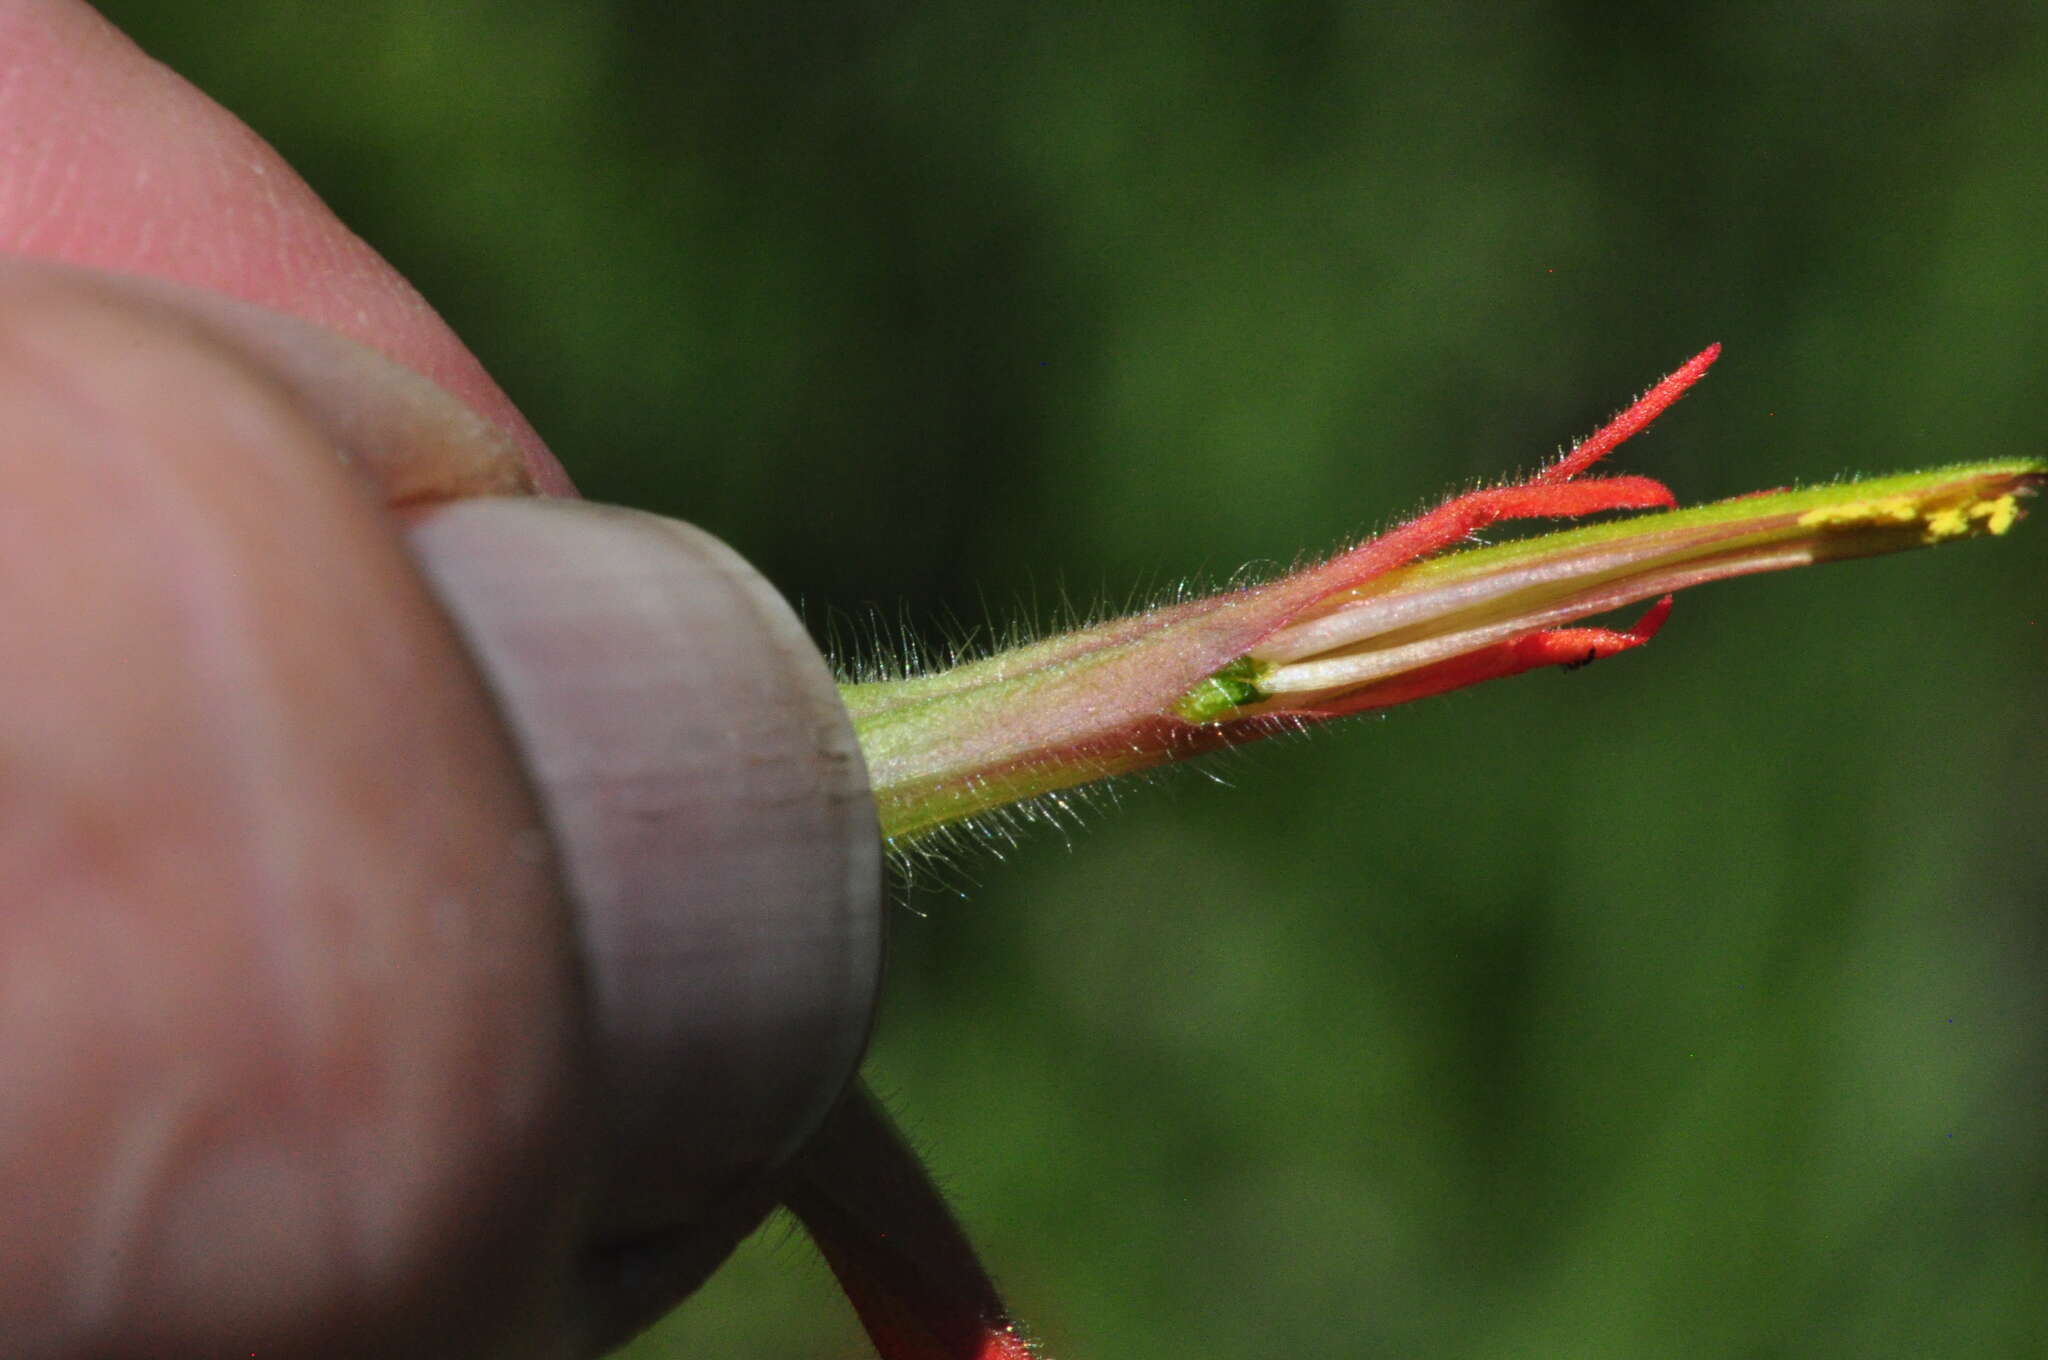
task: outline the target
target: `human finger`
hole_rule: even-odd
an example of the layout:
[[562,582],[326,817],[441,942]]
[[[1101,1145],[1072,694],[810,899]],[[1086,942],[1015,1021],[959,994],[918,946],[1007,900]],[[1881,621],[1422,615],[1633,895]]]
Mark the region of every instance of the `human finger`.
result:
[[[822,667],[774,593],[722,551],[635,526],[553,531],[548,515],[603,516],[579,505],[516,502],[523,529],[421,516],[413,534],[440,596],[424,588],[376,488],[295,384],[207,323],[61,271],[18,267],[0,276],[0,401],[19,462],[0,531],[5,653],[14,658],[0,736],[9,818],[0,838],[5,923],[0,1160],[16,1166],[54,1149],[0,1256],[0,1314],[40,1329],[28,1354],[198,1354],[255,1337],[293,1354],[354,1353],[456,1328],[484,1354],[615,1330],[693,1284],[767,1205],[758,1187],[846,1077],[865,1031],[875,957],[874,836],[857,763]],[[530,653],[543,689],[566,674],[634,677],[598,697],[643,758],[635,764],[583,734],[549,748],[549,702],[506,682]],[[642,845],[579,842],[577,830],[640,797],[639,836],[725,826],[656,874]],[[513,577],[549,539],[562,571],[612,560],[538,609]],[[751,721],[661,727],[662,710],[708,692]],[[628,985],[585,989],[575,965],[588,942],[598,970],[640,968]],[[527,766],[564,791],[537,803],[505,727],[512,713]],[[556,837],[569,846],[570,907],[543,853]],[[679,1084],[649,1054],[697,1078]]]

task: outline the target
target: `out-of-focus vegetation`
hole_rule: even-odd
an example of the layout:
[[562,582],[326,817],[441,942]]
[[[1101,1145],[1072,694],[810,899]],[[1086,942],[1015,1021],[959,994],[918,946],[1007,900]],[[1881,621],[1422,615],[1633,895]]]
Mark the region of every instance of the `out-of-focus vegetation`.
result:
[[[1035,617],[1334,546],[1456,487],[1534,463],[1711,339],[1728,353],[1705,387],[1618,459],[1695,501],[1798,480],[2040,450],[2048,304],[2048,20],[2037,5],[1373,6],[1306,3],[675,5],[648,0],[500,0],[492,5],[120,0],[108,13],[261,130],[452,318],[594,496],[690,517],[732,541],[826,624],[874,606],[918,629]],[[1689,594],[1654,647],[1580,674],[1536,674],[1226,760],[1103,807],[1071,842],[1046,834],[897,913],[889,998],[871,1069],[950,1187],[1022,1312],[1068,1357],[2014,1357],[2036,1353],[2048,1283],[2048,631],[2048,522],[2005,540]],[[857,1356],[851,1320],[799,1237],[770,1228],[704,1294],[634,1348],[634,1358]]]

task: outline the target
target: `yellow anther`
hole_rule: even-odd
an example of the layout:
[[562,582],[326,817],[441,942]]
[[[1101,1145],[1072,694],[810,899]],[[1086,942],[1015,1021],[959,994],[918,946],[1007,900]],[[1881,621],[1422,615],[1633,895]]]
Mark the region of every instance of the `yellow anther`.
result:
[[1972,515],[1984,519],[1987,531],[1993,535],[2002,535],[2017,522],[2020,515],[2016,495],[2007,494],[1992,500],[1980,501],[1972,507]]
[[1969,515],[1964,508],[1951,507],[1929,513],[1925,524],[1924,537],[1927,542],[1933,543],[1967,533],[1969,529]]
[[1890,523],[1905,524],[1921,517],[1921,506],[1914,498],[1907,496],[1890,497],[1819,507],[1800,516],[1796,523],[1801,527],[1844,526]]
[[1933,543],[1975,532],[1997,535],[2005,533],[2018,519],[2019,513],[2016,496],[2009,494],[1995,498],[1981,499],[1964,505],[1933,511],[1927,515],[1924,527],[1924,540]]

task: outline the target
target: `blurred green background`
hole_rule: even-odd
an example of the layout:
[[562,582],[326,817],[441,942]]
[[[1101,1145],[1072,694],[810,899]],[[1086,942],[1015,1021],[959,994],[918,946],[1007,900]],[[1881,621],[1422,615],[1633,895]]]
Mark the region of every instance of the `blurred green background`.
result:
[[[1618,460],[1696,500],[1797,481],[2041,450],[2048,296],[2048,16],[2034,3],[1729,5],[946,4],[501,0],[490,5],[124,0],[106,11],[272,139],[464,332],[592,495],[689,517],[731,540],[828,628],[878,612],[892,635],[1034,618],[1337,546],[1452,489],[1529,467],[1711,339],[1728,353],[1706,386]],[[2007,541],[1735,583],[1689,595],[1654,648],[1577,674],[1546,672],[1232,757],[1123,793],[1070,839],[1046,833],[915,890],[897,911],[887,1006],[870,1066],[1055,1357],[2013,1357],[2039,1354],[2048,1278],[2048,836],[2048,523]],[[852,1321],[799,1234],[771,1226],[702,1295],[629,1352],[634,1357],[857,1357]]]

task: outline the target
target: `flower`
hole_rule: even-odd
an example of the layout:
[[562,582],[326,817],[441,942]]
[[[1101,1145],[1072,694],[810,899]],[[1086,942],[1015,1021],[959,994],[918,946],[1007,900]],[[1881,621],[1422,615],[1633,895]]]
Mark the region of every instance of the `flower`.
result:
[[[1709,347],[1560,459],[1527,480],[1456,496],[1413,520],[1315,566],[1263,583],[1116,619],[928,675],[842,685],[867,762],[884,833],[897,849],[983,814],[1091,781],[1346,714],[1380,708],[1546,665],[1576,666],[1648,643],[1670,614],[1673,592],[1708,581],[2005,532],[2020,518],[2020,499],[2048,480],[2048,462],[2012,458],[1811,488],[1770,491],[1681,511],[1664,485],[1647,477],[1581,475],[1671,406],[1714,363],[1719,347]],[[856,1089],[798,1165],[788,1201],[818,1242],[885,1360],[1028,1360],[1032,1354],[934,1185],[864,1087]],[[1574,519],[1616,509],[1653,512],[1480,548],[1460,546],[1493,523],[1526,518]],[[1656,602],[1628,628],[1580,625],[1580,620],[1650,598]]]
[[[885,834],[896,849],[975,816],[1100,779],[1345,714],[1380,708],[1545,665],[1577,665],[1647,643],[1669,614],[1669,593],[1707,581],[2005,531],[2019,518],[2018,499],[2048,479],[2048,462],[1994,460],[1913,474],[1758,494],[1682,511],[1663,484],[1642,476],[1585,477],[1583,473],[1671,406],[1715,361],[1718,345],[1698,354],[1565,456],[1525,481],[1467,493],[1325,562],[1271,581],[1110,621],[927,675],[841,686],[866,756]],[[1491,524],[1525,518],[1572,519],[1615,509],[1662,511],[1493,546],[1451,551]],[[1660,601],[1626,629],[1566,625],[1646,598]]]

